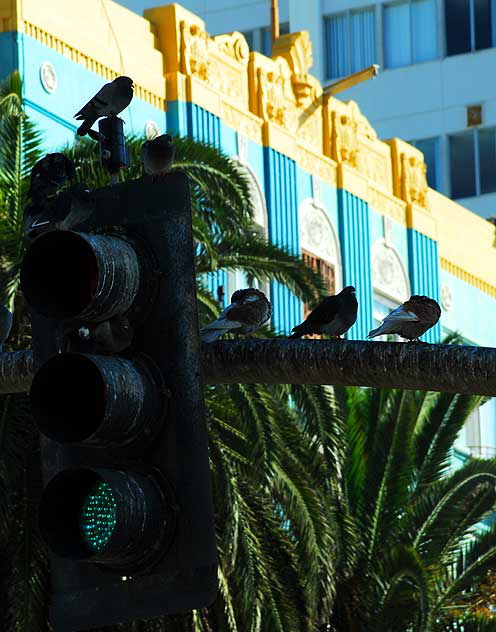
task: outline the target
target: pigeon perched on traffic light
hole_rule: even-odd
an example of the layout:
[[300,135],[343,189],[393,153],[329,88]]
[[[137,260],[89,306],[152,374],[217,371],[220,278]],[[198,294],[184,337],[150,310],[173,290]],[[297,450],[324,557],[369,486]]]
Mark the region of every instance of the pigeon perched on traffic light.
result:
[[9,336],[12,326],[13,316],[9,309],[0,303],[0,352],[3,348],[3,344]]
[[70,230],[87,220],[94,211],[94,200],[87,185],[80,182],[63,191],[60,195],[40,201],[39,203],[33,202],[24,209],[23,223],[26,246],[34,239],[43,233],[52,230]]
[[133,97],[133,80],[125,76],[119,76],[111,82],[104,85],[99,91],[73,118],[84,121],[77,131],[78,135],[83,136],[89,132],[92,126],[99,117],[116,116],[128,106]]
[[53,196],[74,176],[75,170],[73,161],[63,154],[58,153],[48,153],[34,165],[31,171],[30,184],[28,194],[33,202],[37,203],[45,201],[47,197]]
[[357,316],[358,303],[356,297],[356,289],[352,286],[347,286],[339,294],[324,298],[321,302],[308,316],[304,322],[292,329],[293,333],[289,338],[297,338],[307,334],[327,334],[333,337],[340,337],[355,323]]
[[202,342],[212,342],[227,332],[246,334],[252,333],[259,329],[271,317],[272,311],[272,307],[270,302],[263,293],[257,289],[249,288],[248,289],[238,290],[233,293],[231,297],[231,303],[219,316],[216,320],[202,328],[200,332],[200,337]]
[[175,154],[175,146],[172,142],[171,136],[167,134],[163,134],[151,140],[144,142],[141,149],[141,155],[144,173],[153,177],[165,174],[170,168],[173,162]]
[[420,295],[412,295],[410,299],[394,310],[384,319],[382,324],[377,328],[369,332],[368,338],[372,338],[378,336],[386,334],[396,334],[410,341],[414,340],[418,341],[419,337],[438,322],[441,314],[441,309],[437,301],[426,296]]

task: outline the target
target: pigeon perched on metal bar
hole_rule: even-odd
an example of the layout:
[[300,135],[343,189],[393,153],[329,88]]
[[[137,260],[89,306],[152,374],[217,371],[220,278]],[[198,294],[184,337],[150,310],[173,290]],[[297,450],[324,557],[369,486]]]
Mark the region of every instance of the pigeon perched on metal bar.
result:
[[324,298],[321,302],[308,316],[304,322],[292,329],[293,333],[289,338],[298,338],[304,335],[311,334],[326,334],[332,337],[339,338],[356,322],[357,316],[358,303],[356,297],[356,289],[352,286],[347,286],[339,294]]
[[111,82],[104,85],[94,97],[73,117],[84,121],[77,131],[78,135],[83,136],[89,132],[92,126],[99,117],[116,116],[129,105],[133,97],[133,80],[125,76],[119,76]]
[[3,344],[7,339],[10,333],[12,326],[13,316],[9,309],[0,303],[0,353],[3,349]]
[[141,149],[141,155],[144,173],[149,176],[156,177],[164,174],[171,168],[175,154],[175,146],[172,142],[172,137],[166,133],[151,140],[144,142]]
[[249,288],[248,289],[238,290],[233,293],[231,297],[231,303],[219,316],[216,320],[202,328],[200,332],[200,337],[202,342],[212,342],[216,340],[226,332],[245,334],[249,334],[254,332],[270,319],[272,312],[272,307],[270,302],[263,293],[257,289]]
[[377,328],[369,332],[368,338],[372,338],[378,336],[386,334],[396,334],[410,341],[418,341],[420,336],[437,323],[441,315],[441,309],[437,301],[426,296],[420,295],[412,295],[410,299],[394,310],[384,319],[382,324]]

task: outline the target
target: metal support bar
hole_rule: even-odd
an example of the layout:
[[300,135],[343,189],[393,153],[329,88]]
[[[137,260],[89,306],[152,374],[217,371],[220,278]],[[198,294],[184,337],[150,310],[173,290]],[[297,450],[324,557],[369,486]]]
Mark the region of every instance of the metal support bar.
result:
[[[470,346],[348,341],[254,339],[238,341],[223,341],[202,345],[202,366],[204,382],[209,384],[232,383],[285,383],[354,385],[453,392],[467,394],[496,396],[496,349]],[[31,351],[0,354],[0,394],[29,391],[34,370]]]
[[205,383],[283,383],[355,385],[375,387],[415,389],[496,396],[496,348],[449,345],[352,341],[297,340],[253,340],[240,341],[222,341],[202,346],[202,358]]
[[25,392],[29,390],[34,373],[34,360],[33,351],[28,351],[6,352],[0,354],[0,394],[18,393]]

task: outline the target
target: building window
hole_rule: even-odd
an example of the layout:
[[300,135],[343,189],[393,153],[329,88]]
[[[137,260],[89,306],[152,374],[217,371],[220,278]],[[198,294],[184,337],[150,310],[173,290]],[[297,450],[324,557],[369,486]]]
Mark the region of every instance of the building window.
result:
[[321,275],[325,282],[329,295],[333,295],[336,291],[335,274],[334,266],[330,264],[309,252],[302,250],[302,256],[305,263],[316,271]]
[[425,162],[427,167],[427,181],[429,186],[434,189],[439,190],[439,184],[438,179],[440,171],[439,166],[439,137],[422,139],[409,141],[411,144],[419,149],[423,153]]
[[375,12],[374,7],[351,11],[324,17],[326,53],[326,73],[328,79],[342,77],[358,71],[375,63],[376,59]]
[[496,163],[496,127],[487,129],[476,129],[453,135],[449,137],[450,157],[451,198],[455,199],[471,197],[496,191],[496,171],[493,167]]
[[495,18],[492,0],[445,0],[444,6],[446,35],[447,56],[488,48],[495,45]]
[[410,0],[384,6],[383,20],[384,24],[384,52],[385,68],[395,68],[438,58],[436,19],[436,0]]
[[[252,45],[250,49],[261,53],[268,57],[270,57],[272,53],[272,43],[271,26],[267,26],[253,31],[254,35],[252,39]],[[281,36],[289,33],[289,22],[279,23],[279,33]]]

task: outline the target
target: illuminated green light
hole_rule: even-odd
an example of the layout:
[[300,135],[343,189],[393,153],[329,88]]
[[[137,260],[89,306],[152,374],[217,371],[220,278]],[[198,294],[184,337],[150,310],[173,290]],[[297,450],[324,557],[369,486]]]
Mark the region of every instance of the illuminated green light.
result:
[[83,540],[88,547],[95,552],[101,552],[106,546],[111,536],[116,523],[116,503],[110,484],[103,482],[98,482],[93,485],[84,499],[81,507],[79,525]]

